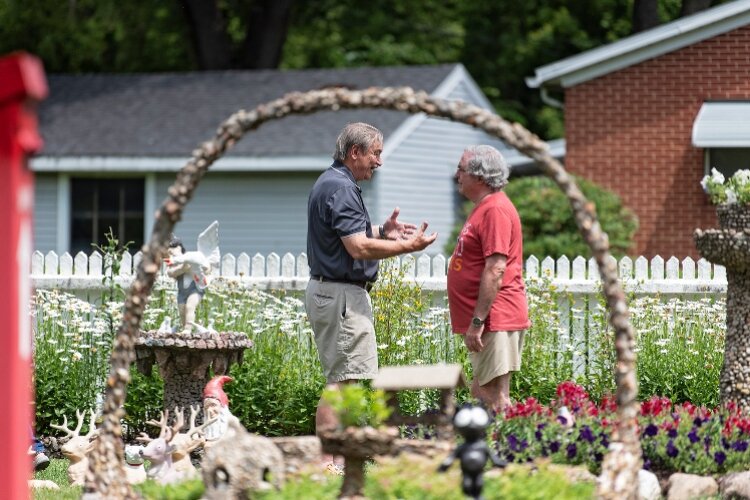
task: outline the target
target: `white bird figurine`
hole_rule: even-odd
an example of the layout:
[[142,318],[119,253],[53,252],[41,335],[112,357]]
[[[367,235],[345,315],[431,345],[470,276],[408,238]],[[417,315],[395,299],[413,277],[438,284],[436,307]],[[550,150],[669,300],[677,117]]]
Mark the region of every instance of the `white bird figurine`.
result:
[[190,267],[190,274],[197,287],[202,290],[208,286],[208,279],[207,275],[213,267],[218,267],[220,260],[219,240],[218,229],[219,225],[218,221],[214,221],[198,236],[197,245],[197,250],[186,252],[180,255],[169,257],[166,261],[168,265],[188,264]]
[[188,323],[200,334],[211,333],[209,329],[195,322],[192,321]]
[[170,316],[165,316],[157,331],[159,333],[172,333],[171,320]]
[[209,333],[214,334],[218,333],[215,328],[214,325],[214,320],[215,319],[211,318],[208,323],[207,327],[206,327]]

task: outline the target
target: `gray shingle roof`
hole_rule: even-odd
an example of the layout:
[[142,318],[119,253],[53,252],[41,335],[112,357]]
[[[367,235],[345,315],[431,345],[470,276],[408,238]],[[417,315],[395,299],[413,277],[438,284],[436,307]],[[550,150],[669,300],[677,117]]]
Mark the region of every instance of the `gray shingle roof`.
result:
[[[419,90],[434,91],[457,65],[298,70],[227,71],[156,74],[118,74],[52,75],[48,77],[50,96],[40,107],[40,124],[45,143],[43,156],[187,156],[197,145],[213,136],[219,123],[239,109],[248,109],[293,91],[302,91],[334,85],[345,85],[355,88],[407,85]],[[406,113],[377,110],[350,110],[338,112],[322,112],[307,116],[294,116],[264,124],[237,144],[229,154],[248,156],[301,155],[331,155],[337,134],[346,122],[366,121],[380,128],[386,137],[410,116]]]

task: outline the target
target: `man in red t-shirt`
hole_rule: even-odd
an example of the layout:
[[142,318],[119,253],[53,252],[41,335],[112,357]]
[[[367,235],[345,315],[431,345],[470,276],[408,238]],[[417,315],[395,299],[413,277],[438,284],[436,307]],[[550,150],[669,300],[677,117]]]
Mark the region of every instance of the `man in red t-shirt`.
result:
[[512,372],[520,370],[524,333],[530,325],[522,272],[523,268],[522,232],[520,219],[514,206],[502,189],[508,183],[509,169],[500,152],[490,146],[472,146],[465,149],[458,166],[456,176],[459,191],[476,205],[461,230],[449,267],[447,285],[452,330],[458,334],[462,334],[470,356],[474,373],[471,393],[490,409],[500,413],[510,403],[509,392]]

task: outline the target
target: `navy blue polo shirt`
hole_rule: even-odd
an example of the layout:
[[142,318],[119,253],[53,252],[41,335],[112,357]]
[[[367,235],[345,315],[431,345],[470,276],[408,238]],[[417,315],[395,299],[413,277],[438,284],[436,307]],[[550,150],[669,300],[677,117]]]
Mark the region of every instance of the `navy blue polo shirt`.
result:
[[371,221],[361,195],[361,190],[350,170],[341,162],[335,160],[332,165],[319,176],[311,191],[308,201],[308,218],[307,253],[311,276],[321,276],[328,279],[359,281],[376,281],[378,272],[378,260],[354,260],[341,242],[341,238],[364,231],[368,237],[372,237]]

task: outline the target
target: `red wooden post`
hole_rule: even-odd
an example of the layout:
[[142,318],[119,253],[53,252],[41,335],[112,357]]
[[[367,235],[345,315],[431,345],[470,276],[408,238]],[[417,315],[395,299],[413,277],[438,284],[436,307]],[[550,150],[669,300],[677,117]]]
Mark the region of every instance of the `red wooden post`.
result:
[[27,156],[40,148],[42,143],[37,131],[35,104],[47,95],[47,86],[42,64],[37,58],[22,52],[0,58],[0,229],[0,275],[4,281],[2,297],[0,301],[0,317],[3,324],[0,336],[0,435],[7,454],[0,469],[0,487],[4,498],[20,499],[29,497],[27,482],[31,473],[31,459],[27,452],[30,445],[29,427],[32,420],[31,355],[31,328],[28,310],[31,288],[29,277],[32,247],[33,177],[27,165]]

